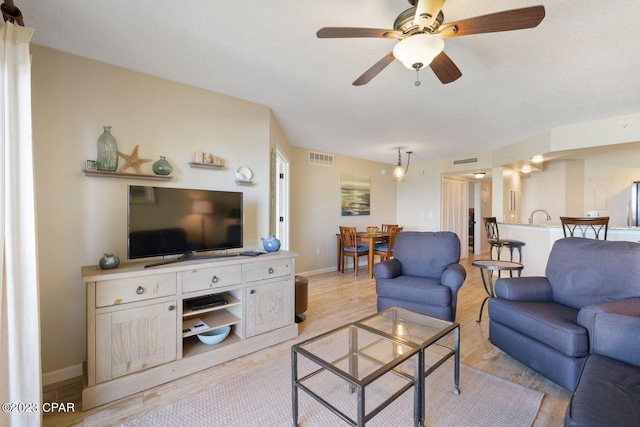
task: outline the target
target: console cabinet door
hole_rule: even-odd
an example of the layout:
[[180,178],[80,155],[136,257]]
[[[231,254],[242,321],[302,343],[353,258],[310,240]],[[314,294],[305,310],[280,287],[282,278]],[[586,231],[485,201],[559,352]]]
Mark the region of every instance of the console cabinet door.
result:
[[245,312],[246,338],[250,337],[286,326],[293,323],[293,284],[290,276],[282,280],[266,284],[251,286],[245,289]]
[[177,311],[176,301],[170,301],[141,307],[103,313],[96,316],[96,383],[106,381],[175,360],[177,352]]

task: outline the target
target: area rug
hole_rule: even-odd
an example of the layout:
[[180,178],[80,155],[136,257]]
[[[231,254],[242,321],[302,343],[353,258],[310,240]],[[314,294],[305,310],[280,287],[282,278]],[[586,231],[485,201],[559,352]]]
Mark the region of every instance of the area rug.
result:
[[[130,427],[187,426],[208,426],[225,427],[248,426],[284,427],[292,425],[291,382],[290,357],[283,357],[227,382],[179,401],[123,424]],[[463,365],[460,366],[460,395],[453,394],[453,362],[448,361],[426,379],[426,408],[425,425],[430,427],[441,426],[507,426],[511,427],[532,425],[539,410],[543,394]],[[367,426],[390,427],[413,426],[413,389],[410,389],[368,422]],[[299,427],[334,427],[348,424],[303,392],[299,391]]]

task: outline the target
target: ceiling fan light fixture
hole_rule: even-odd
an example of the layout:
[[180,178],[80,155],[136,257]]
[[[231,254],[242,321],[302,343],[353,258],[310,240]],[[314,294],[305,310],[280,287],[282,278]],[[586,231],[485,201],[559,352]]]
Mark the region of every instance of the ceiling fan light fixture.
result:
[[444,40],[438,36],[427,33],[422,33],[410,36],[402,40],[396,44],[393,50],[394,57],[404,64],[403,65],[409,69],[420,69],[427,66],[432,62],[434,58],[442,52],[444,48]]

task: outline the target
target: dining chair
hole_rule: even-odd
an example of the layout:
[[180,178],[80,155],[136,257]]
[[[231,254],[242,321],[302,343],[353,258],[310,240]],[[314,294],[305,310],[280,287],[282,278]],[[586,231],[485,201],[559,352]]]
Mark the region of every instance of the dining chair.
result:
[[[572,237],[593,238],[599,240],[601,231],[603,231],[603,240],[607,240],[607,236],[609,217],[584,218],[576,217],[560,217],[563,228],[564,237]],[[593,231],[595,237],[587,237],[587,231]],[[574,235],[577,229],[580,233],[580,235]]]
[[346,257],[352,258],[354,263],[354,270],[356,277],[358,272],[358,260],[360,256],[368,256],[369,252],[369,247],[366,245],[359,245],[357,240],[356,227],[346,227],[340,226],[340,236],[342,245],[341,272],[344,273]]
[[490,246],[490,259],[493,259],[493,249],[496,248],[496,259],[499,260],[502,249],[507,248],[510,252],[510,261],[513,261],[513,251],[517,249],[519,257],[518,263],[522,263],[522,247],[525,246],[525,242],[509,239],[505,240],[499,238],[499,231],[496,217],[483,217],[487,237],[487,241]]
[[377,243],[374,246],[374,255],[380,255],[380,261],[384,261],[393,258],[393,248],[395,240],[397,234],[403,231],[403,227],[397,226],[391,226],[389,229],[389,239],[387,242]]
[[396,227],[399,225],[397,224],[382,224],[381,228],[381,232],[390,232],[390,228],[392,227]]

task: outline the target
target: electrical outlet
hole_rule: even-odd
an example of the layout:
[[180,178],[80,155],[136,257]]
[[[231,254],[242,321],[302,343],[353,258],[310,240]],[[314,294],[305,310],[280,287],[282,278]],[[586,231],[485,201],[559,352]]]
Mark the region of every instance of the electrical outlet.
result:
[[316,255],[320,255],[321,251],[320,248],[316,248]]

